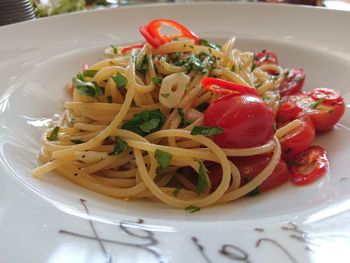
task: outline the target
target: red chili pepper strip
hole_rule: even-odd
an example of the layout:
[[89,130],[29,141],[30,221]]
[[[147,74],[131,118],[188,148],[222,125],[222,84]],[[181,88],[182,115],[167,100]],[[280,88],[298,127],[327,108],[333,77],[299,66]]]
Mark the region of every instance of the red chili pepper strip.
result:
[[[176,38],[186,38],[193,39],[196,44],[200,44],[200,39],[192,32],[184,26],[173,20],[163,19],[157,19],[152,21],[148,24],[144,26],[140,26],[139,29],[140,32],[152,47],[157,48],[164,44],[169,42]],[[165,35],[160,32],[163,26],[167,26],[179,31],[179,33],[174,35]]]
[[316,146],[311,146],[306,150],[297,155],[292,161],[291,174],[291,180],[293,184],[298,185],[303,185],[308,184],[313,182],[321,176],[325,174],[329,167],[329,163],[327,158],[326,151],[322,147]]
[[121,49],[121,54],[123,54],[127,53],[133,49],[140,48],[142,48],[145,44],[143,41],[142,43],[138,43],[130,46],[125,47]]
[[253,88],[242,85],[228,81],[216,78],[214,78],[206,77],[201,80],[202,85],[208,90],[220,95],[236,94],[245,95],[247,94],[252,95],[259,96],[258,92]]

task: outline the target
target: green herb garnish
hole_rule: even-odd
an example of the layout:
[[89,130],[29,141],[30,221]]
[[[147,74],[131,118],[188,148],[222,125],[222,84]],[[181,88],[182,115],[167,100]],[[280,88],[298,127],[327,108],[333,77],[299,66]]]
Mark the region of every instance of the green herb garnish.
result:
[[110,45],[114,54],[118,54],[118,48],[115,46],[114,45]]
[[122,153],[127,147],[127,143],[123,140],[118,137],[115,137],[115,144],[113,150],[109,155],[116,155]]
[[162,78],[156,76],[152,78],[152,82],[156,85],[157,85],[161,84],[162,80]]
[[164,98],[168,98],[170,94],[168,93],[161,93],[160,95]]
[[221,46],[217,44],[210,42],[204,39],[200,39],[200,45],[209,47],[210,48],[214,49],[218,51],[221,51]]
[[196,192],[199,194],[209,191],[211,186],[208,174],[207,175],[207,170],[203,162],[204,161],[198,160],[199,164],[198,178],[196,188]]
[[80,95],[95,97],[98,97],[104,94],[104,88],[101,87],[96,84],[95,82],[87,81],[83,75],[84,74],[78,74],[77,76],[72,79],[73,86],[75,87]]
[[71,142],[75,144],[80,144],[84,142],[80,140],[79,140],[71,140]]
[[161,150],[157,149],[154,154],[154,156],[156,160],[159,165],[160,169],[164,170],[165,169],[168,167],[170,162],[172,158],[172,156],[171,154]]
[[142,136],[145,136],[153,132],[160,130],[160,129],[164,123],[165,119],[164,115],[162,113],[159,109],[156,109],[152,110],[146,110],[142,112],[138,113],[135,114],[132,119],[129,120],[124,123],[121,127],[123,129],[131,131],[138,134]]
[[322,98],[317,101],[311,104],[310,105],[309,107],[313,109],[315,109],[324,102],[325,98]]
[[173,192],[172,194],[174,195],[172,196],[176,196],[175,197],[179,194],[180,190],[180,188],[176,188]]
[[216,126],[217,127],[210,127],[196,126],[192,128],[191,135],[200,135],[207,136],[207,137],[215,135],[220,133],[224,131],[224,129],[220,127]]
[[113,101],[113,97],[110,95],[106,97],[108,103],[112,103]]
[[118,73],[117,71],[116,76],[112,77],[112,78],[116,84],[118,89],[121,91],[124,90],[128,82],[127,78],[123,76],[119,71]]
[[195,206],[191,206],[193,205],[187,207],[186,206],[185,211],[191,212],[189,213],[194,213],[200,210],[200,208]]
[[196,109],[201,112],[203,112],[208,108],[210,104],[205,102],[206,103],[203,103],[199,105],[198,105]]
[[58,135],[60,127],[59,126],[55,126],[53,130],[51,131],[50,135],[47,136],[47,139],[50,141],[56,141],[58,139]]
[[83,70],[83,74],[86,78],[87,77],[93,78],[96,74],[98,71],[96,70],[86,69],[88,70]]

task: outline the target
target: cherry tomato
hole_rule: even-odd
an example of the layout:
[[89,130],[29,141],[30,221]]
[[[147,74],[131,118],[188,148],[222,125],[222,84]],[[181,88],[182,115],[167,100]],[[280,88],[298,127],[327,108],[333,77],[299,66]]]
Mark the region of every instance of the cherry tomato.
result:
[[299,114],[303,111],[295,102],[291,101],[282,101],[282,102],[277,112],[276,117],[276,121],[281,123],[289,121],[291,121],[297,118]]
[[299,153],[293,160],[293,164],[291,167],[291,180],[293,184],[299,185],[303,185],[308,184],[313,182],[320,177],[325,174],[329,166],[329,163],[327,158],[326,151],[322,147],[316,146],[312,146],[303,152]]
[[[230,157],[229,159],[236,165],[239,170],[241,174],[241,186],[252,180],[255,177],[267,166],[271,158],[271,155],[256,155],[258,156],[238,157]],[[277,187],[288,181],[289,177],[289,172],[286,163],[281,159],[271,175],[256,189],[251,194],[256,194],[261,192],[265,192],[269,190]],[[215,191],[221,181],[222,175],[222,170],[221,165],[217,164],[213,164],[208,168],[209,172],[209,177],[211,181],[211,191]]]
[[277,57],[273,52],[269,52],[264,50],[263,51],[256,53],[255,56],[254,62],[257,67],[262,65],[269,64],[273,64],[277,65],[278,64]]
[[211,91],[216,94],[222,95],[235,94],[249,94],[257,96],[259,96],[259,95],[255,88],[253,88],[242,85],[228,81],[216,78],[206,77],[201,80],[202,85],[209,91]]
[[[144,26],[140,26],[139,29],[140,33],[142,34],[149,44],[155,48],[157,48],[166,43],[171,41],[176,38],[186,38],[193,39],[197,45],[200,43],[200,39],[193,33],[185,27],[177,22],[173,20],[165,19],[156,19]],[[175,35],[165,35],[160,32],[163,26],[167,26],[177,30],[179,33]]]
[[305,78],[305,73],[304,69],[300,68],[291,68],[288,72],[287,76],[285,78],[281,83],[279,87],[280,94],[283,98],[283,96],[295,94],[301,91]]
[[225,130],[212,138],[216,144],[224,148],[243,148],[261,145],[265,143],[272,138],[274,131],[273,127],[274,123],[274,115],[270,107],[266,105],[260,97],[249,95],[240,95],[233,94],[224,96],[213,102],[204,113],[203,126],[217,126],[221,127]]
[[322,99],[323,101],[323,103],[331,104],[344,101],[343,100],[342,97],[341,97],[339,92],[332,89],[326,88],[316,88],[308,94],[316,101]]
[[296,128],[292,130],[280,139],[282,150],[282,159],[286,160],[290,159],[298,153],[303,151],[309,147],[313,143],[315,136],[315,130],[310,118],[308,115],[303,115],[297,118],[303,123]]
[[[319,89],[315,89],[309,93],[289,96],[284,97],[282,101],[282,106],[284,102],[294,103],[298,105],[305,113],[309,115],[314,126],[316,131],[322,132],[330,130],[339,120],[345,112],[345,104],[343,98],[339,95],[323,95],[328,97],[328,99],[322,99],[325,97],[320,97]],[[330,94],[331,89],[327,89],[328,94]],[[318,90],[317,92],[313,92],[316,90]],[[338,93],[334,91],[335,94]],[[314,99],[317,98],[317,100]]]

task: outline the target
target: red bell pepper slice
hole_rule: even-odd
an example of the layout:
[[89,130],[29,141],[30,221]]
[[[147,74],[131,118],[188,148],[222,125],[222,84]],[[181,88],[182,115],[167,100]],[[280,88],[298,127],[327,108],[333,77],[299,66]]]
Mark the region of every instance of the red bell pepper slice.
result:
[[326,151],[322,147],[316,146],[312,146],[299,154],[290,162],[291,166],[291,180],[293,184],[298,185],[303,185],[308,184],[313,182],[321,176],[325,174],[329,167],[329,163],[327,158]]
[[259,96],[258,92],[253,88],[242,85],[228,81],[216,78],[206,77],[201,80],[202,85],[209,91],[210,91],[219,95],[223,95],[234,94],[244,95],[248,94],[250,95]]
[[141,48],[146,44],[143,42],[141,43],[137,43],[130,46],[125,47],[121,49],[121,54],[124,54],[130,52],[132,49]]
[[[192,32],[184,26],[173,20],[165,19],[157,19],[152,21],[148,24],[144,26],[139,26],[139,30],[146,40],[152,47],[157,48],[166,43],[170,42],[176,38],[186,38],[193,39],[196,44],[200,44],[200,39]],[[160,32],[163,26],[167,26],[179,31],[179,33],[174,35],[165,35]]]

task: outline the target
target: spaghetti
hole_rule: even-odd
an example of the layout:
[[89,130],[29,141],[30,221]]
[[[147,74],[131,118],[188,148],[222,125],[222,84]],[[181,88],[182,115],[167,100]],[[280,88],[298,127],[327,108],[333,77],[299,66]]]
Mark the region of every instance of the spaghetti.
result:
[[[200,108],[211,103],[217,99],[218,95],[202,88],[201,80],[208,76],[229,81],[249,87],[253,87],[272,109],[275,114],[278,108],[279,94],[277,88],[285,77],[284,70],[279,65],[267,64],[255,67],[253,53],[240,51],[234,47],[235,38],[230,39],[221,47],[211,44],[196,43],[194,39],[183,38],[171,40],[155,49],[148,43],[126,50],[121,47],[113,47],[106,50],[108,58],[93,65],[77,75],[68,86],[73,101],[65,103],[65,111],[59,124],[46,132],[42,137],[42,149],[38,158],[43,164],[33,171],[33,177],[38,178],[53,170],[77,184],[102,194],[125,199],[135,199],[144,198],[159,202],[163,202],[172,207],[183,208],[192,206],[203,207],[219,203],[229,202],[249,193],[262,183],[273,171],[280,160],[281,150],[279,139],[290,130],[298,126],[298,121],[277,130],[274,138],[263,145],[247,148],[221,148],[208,137],[191,133],[194,127],[201,125],[203,114]],[[227,158],[231,156],[249,156],[272,153],[272,157],[267,166],[252,180],[242,186],[239,169]],[[210,174],[206,170],[207,162],[215,162],[222,166],[222,178],[217,188],[211,190]],[[270,71],[275,72],[272,78]]]

